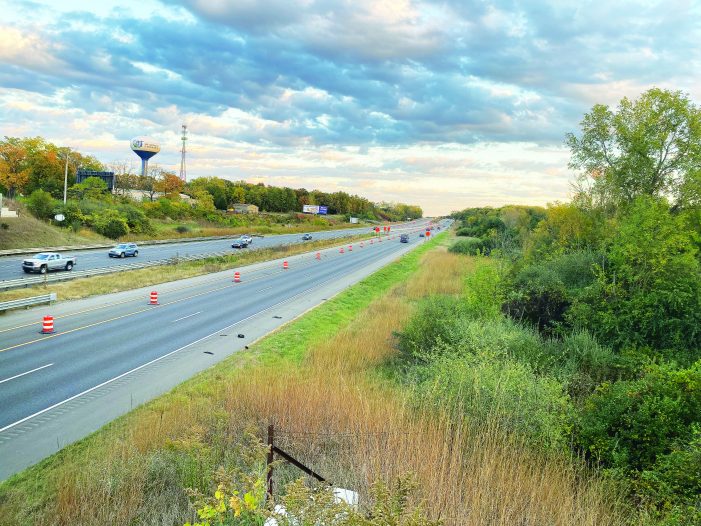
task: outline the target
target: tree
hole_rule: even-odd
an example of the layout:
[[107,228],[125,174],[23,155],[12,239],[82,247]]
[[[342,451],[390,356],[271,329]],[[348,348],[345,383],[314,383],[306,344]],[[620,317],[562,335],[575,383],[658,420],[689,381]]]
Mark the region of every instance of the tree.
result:
[[28,183],[30,170],[26,165],[27,157],[27,152],[25,148],[19,144],[6,137],[4,142],[0,142],[0,185],[5,187],[10,198],[14,198],[16,192],[22,192]]
[[572,153],[570,167],[584,171],[580,179],[580,185],[594,194],[600,203],[614,207],[631,203],[638,196],[670,197],[676,205],[685,205],[687,193],[698,195],[699,173],[701,166],[701,111],[681,92],[653,88],[644,93],[637,101],[622,99],[615,112],[605,105],[595,105],[581,122],[582,134],[579,138],[571,133],[567,134],[566,142]]
[[156,182],[155,187],[157,191],[162,192],[165,196],[170,198],[174,197],[178,197],[184,186],[184,182],[172,172],[162,170],[156,178]]

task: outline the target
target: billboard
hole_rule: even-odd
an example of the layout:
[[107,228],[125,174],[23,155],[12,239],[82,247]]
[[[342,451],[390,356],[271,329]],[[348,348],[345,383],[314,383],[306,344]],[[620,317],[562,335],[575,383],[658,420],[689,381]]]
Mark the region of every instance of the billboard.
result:
[[328,214],[328,210],[326,206],[312,205],[303,205],[303,213],[317,214],[326,215]]

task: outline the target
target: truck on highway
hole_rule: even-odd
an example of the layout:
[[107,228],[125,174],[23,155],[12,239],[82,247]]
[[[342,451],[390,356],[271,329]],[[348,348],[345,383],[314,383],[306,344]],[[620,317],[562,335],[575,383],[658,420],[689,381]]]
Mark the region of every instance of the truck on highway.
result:
[[65,270],[70,271],[76,264],[76,256],[64,256],[58,253],[51,253],[47,252],[37,254],[31,258],[23,259],[22,267],[25,273],[29,273],[36,272],[41,274],[45,274],[49,271],[54,270]]

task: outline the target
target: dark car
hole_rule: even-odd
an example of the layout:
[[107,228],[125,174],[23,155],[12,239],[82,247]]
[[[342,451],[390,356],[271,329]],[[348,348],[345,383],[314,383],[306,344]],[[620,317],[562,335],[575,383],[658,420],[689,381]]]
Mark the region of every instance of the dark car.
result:
[[302,240],[310,240],[312,239],[312,235],[308,233],[307,233],[302,236]]
[[425,237],[425,236],[424,232],[420,232],[419,237]]
[[408,234],[401,234],[400,237],[400,242],[403,243],[407,243],[409,242],[409,238]]
[[232,248],[246,248],[248,245],[248,240],[244,237],[243,236],[239,238],[234,240],[232,244]]

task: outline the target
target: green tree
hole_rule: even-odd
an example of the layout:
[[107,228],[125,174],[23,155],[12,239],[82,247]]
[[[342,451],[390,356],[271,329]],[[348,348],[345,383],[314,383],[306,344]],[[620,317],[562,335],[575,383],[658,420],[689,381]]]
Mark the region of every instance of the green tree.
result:
[[701,111],[681,92],[653,88],[646,92],[637,100],[622,99],[615,111],[604,105],[595,105],[581,122],[582,134],[578,137],[571,133],[567,134],[566,142],[572,153],[570,167],[583,170],[580,182],[583,187],[590,189],[600,203],[615,206],[632,202],[638,196],[671,196],[676,204],[686,204],[688,194],[698,195],[698,175],[701,158]]

